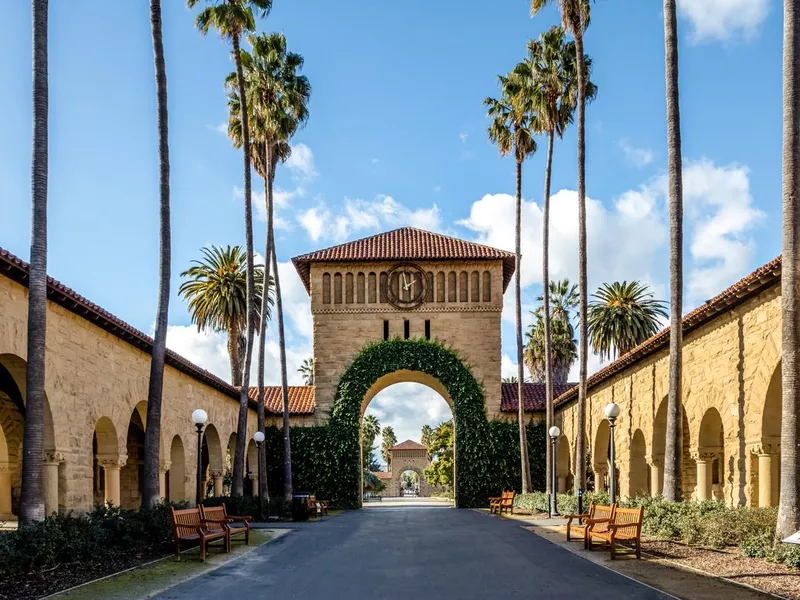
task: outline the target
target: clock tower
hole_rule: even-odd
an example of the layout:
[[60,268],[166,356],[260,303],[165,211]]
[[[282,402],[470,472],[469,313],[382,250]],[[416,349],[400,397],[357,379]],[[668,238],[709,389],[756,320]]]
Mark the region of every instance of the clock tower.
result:
[[[356,354],[367,344],[391,338],[437,340],[454,349],[471,369],[485,391],[487,416],[490,420],[501,415],[501,316],[504,292],[514,272],[515,262],[513,253],[434,233],[406,227],[296,257],[293,263],[310,295],[314,330],[315,412],[317,422],[324,423],[331,408],[339,379]],[[412,373],[405,379],[400,374],[397,381],[414,381]]]

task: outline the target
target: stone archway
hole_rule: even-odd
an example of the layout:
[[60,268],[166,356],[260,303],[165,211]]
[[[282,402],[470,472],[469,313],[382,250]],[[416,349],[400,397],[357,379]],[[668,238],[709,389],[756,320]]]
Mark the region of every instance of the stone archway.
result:
[[602,419],[597,427],[594,443],[592,456],[594,476],[594,490],[597,492],[608,489],[608,483],[607,478],[610,468],[609,458],[610,442],[610,425],[608,419]]
[[717,497],[721,499],[722,495],[721,486],[723,481],[724,459],[724,430],[720,414],[716,408],[709,408],[705,413],[701,421],[698,440],[698,448],[696,454],[697,476],[696,497],[700,500],[705,500]]
[[646,454],[646,443],[644,434],[641,429],[636,429],[631,440],[629,474],[629,488],[628,495],[631,497],[641,497],[650,495],[649,475]]
[[342,496],[336,499],[341,505],[357,507],[361,505],[360,483],[361,479],[359,434],[361,417],[370,399],[382,389],[400,381],[412,381],[425,384],[441,394],[453,411],[455,427],[455,475],[454,491],[456,507],[468,507],[482,505],[488,495],[481,469],[485,467],[487,450],[484,446],[488,433],[483,390],[468,368],[454,351],[438,343],[425,340],[404,340],[394,339],[366,346],[355,358],[339,381],[330,419],[331,451],[338,456],[342,470],[336,483],[337,492]]

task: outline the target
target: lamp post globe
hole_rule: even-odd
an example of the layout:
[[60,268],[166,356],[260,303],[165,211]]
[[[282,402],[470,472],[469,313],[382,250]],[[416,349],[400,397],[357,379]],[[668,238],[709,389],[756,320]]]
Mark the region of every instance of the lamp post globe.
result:
[[609,452],[610,472],[609,499],[611,504],[616,503],[616,478],[615,455],[615,422],[620,413],[620,406],[612,402],[605,406],[603,411],[609,422],[610,426],[610,437]]
[[556,426],[552,426],[548,431],[549,434],[551,438],[558,438],[561,434],[561,430]]
[[606,417],[610,420],[615,419],[619,416],[620,412],[620,408],[617,404],[612,402],[605,406],[603,410]]
[[191,418],[193,423],[197,426],[198,425],[202,427],[207,421],[208,417],[207,412],[200,407],[192,412]]
[[265,436],[263,432],[259,431],[257,431],[254,435],[254,441],[258,444],[262,443],[265,439]]

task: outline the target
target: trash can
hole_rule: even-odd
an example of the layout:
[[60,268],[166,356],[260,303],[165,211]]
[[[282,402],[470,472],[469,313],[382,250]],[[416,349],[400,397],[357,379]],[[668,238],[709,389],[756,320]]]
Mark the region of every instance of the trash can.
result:
[[292,503],[292,517],[293,521],[306,521],[309,519],[308,500],[311,494],[305,493],[293,494]]

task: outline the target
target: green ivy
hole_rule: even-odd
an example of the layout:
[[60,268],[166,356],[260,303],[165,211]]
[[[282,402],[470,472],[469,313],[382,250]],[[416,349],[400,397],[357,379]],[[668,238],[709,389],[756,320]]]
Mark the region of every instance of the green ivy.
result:
[[[293,481],[295,490],[312,492],[342,508],[360,507],[359,428],[362,402],[368,390],[379,378],[399,370],[408,370],[426,373],[439,381],[452,398],[456,428],[456,497],[459,508],[487,506],[488,498],[508,489],[519,490],[521,480],[518,428],[516,422],[487,421],[483,389],[470,370],[453,350],[436,341],[395,339],[365,346],[340,378],[328,425],[312,427],[292,427],[292,445]],[[530,423],[527,428],[533,486],[544,488],[544,452],[546,437],[543,426]],[[268,428],[266,441],[269,459],[268,475],[271,494],[279,493],[282,488],[282,438],[278,428]]]

